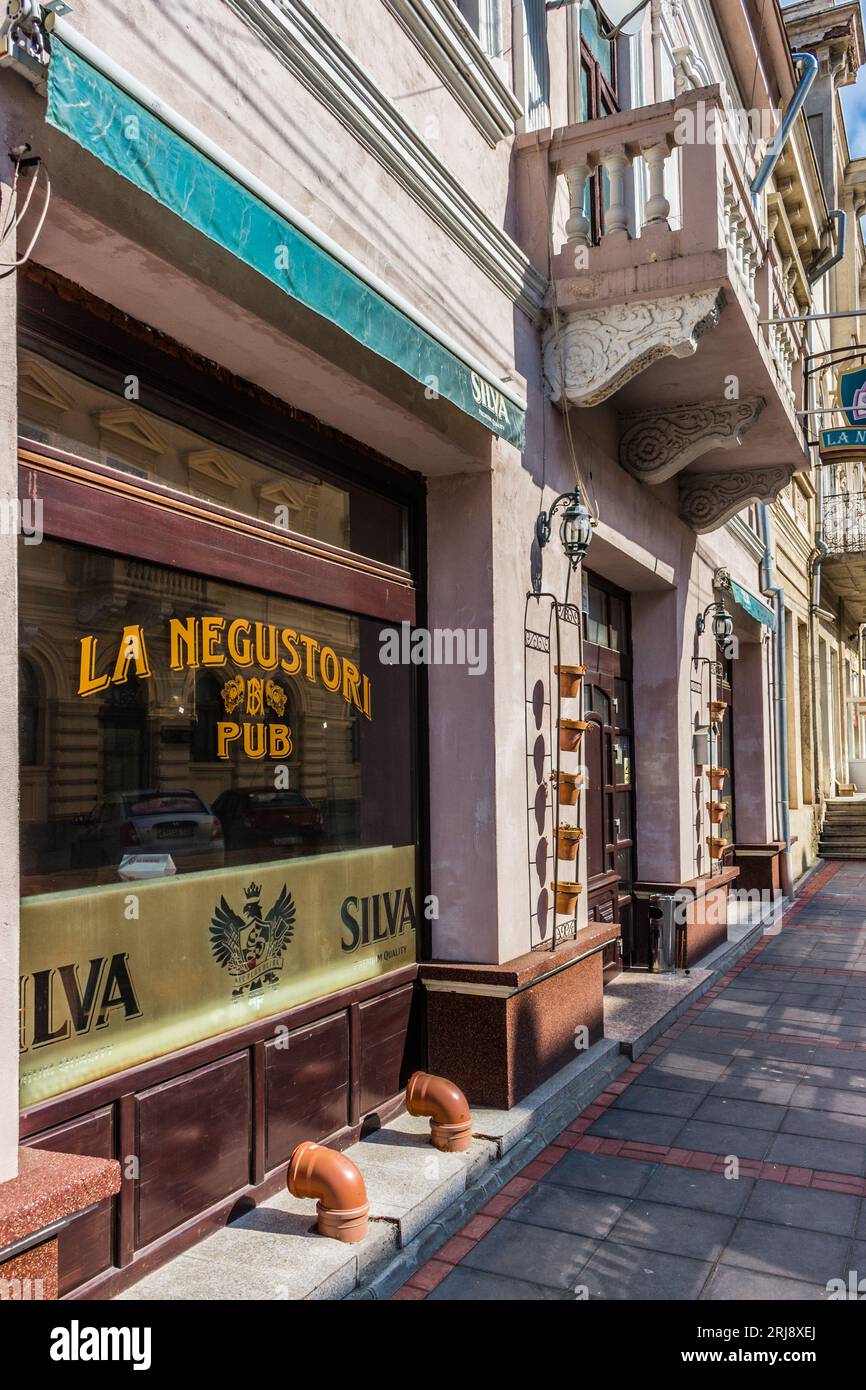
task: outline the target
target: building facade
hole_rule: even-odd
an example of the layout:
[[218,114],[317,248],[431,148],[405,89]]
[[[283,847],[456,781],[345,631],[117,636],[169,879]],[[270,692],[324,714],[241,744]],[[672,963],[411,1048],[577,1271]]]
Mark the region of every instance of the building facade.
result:
[[[619,33],[616,5],[518,0],[205,0],[197,7],[24,6],[6,21],[0,85],[5,276],[0,280],[3,491],[17,524],[3,533],[2,932],[0,939],[0,1183],[22,1182],[41,1151],[120,1164],[119,1189],[58,1233],[60,1294],[114,1293],[223,1222],[239,1199],[276,1190],[300,1139],[343,1145],[396,1109],[417,1065],[451,1076],[475,1103],[509,1107],[602,1035],[605,980],[652,964],[651,899],[672,892],[683,902],[690,964],[724,939],[730,886],[789,886],[815,858],[822,802],[860,751],[858,616],[818,544],[824,500],[814,475],[810,402],[828,401],[830,367],[809,367],[842,339],[804,317],[861,302],[860,165],[846,150],[836,88],[860,70],[863,35],[849,3],[841,45],[804,2],[784,17],[775,0],[653,0]],[[851,222],[844,258],[833,261],[844,206]],[[585,560],[567,550],[591,519]],[[792,59],[791,34],[821,65]]]

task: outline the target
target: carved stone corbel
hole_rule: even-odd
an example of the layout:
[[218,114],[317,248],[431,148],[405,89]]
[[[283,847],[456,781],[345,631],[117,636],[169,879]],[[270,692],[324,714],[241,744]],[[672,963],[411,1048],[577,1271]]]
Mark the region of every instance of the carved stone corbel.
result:
[[734,401],[721,401],[654,411],[646,411],[623,417],[624,430],[620,440],[619,463],[636,478],[651,485],[665,481],[711,450],[737,448],[744,435],[758,419],[766,403],[762,397],[749,397]]
[[781,465],[772,467],[727,473],[690,474],[679,478],[679,515],[695,532],[702,533],[718,529],[750,503],[772,503],[793,478],[794,465]]
[[666,356],[688,357],[696,351],[701,334],[717,325],[725,301],[724,290],[713,290],[572,311],[561,317],[559,324],[548,329],[544,342],[544,367],[552,401],[568,403],[586,408],[600,403],[657,360]]

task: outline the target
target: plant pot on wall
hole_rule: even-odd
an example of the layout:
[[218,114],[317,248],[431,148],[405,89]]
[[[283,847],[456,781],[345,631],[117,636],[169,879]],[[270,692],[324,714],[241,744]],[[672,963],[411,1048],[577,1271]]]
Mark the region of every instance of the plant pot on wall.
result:
[[573,916],[576,910],[577,901],[582,889],[582,884],[574,882],[553,882],[550,890],[555,893],[557,914]]
[[723,802],[705,802],[709,817],[710,822],[715,825],[721,824],[724,819],[727,812],[727,805]]
[[714,790],[721,791],[729,771],[727,768],[711,768],[706,770],[706,774],[710,787]]
[[722,701],[710,701],[708,706],[710,715],[711,722],[718,724],[723,720],[727,709],[726,703]]
[[572,861],[576,859],[580,842],[583,836],[583,830],[579,827],[565,827],[561,826],[558,831],[557,838],[557,850],[559,859],[565,861]]
[[555,671],[559,678],[559,692],[561,697],[570,698],[576,697],[580,694],[582,678],[586,670],[584,665],[556,665]]
[[572,752],[578,750],[583,734],[589,726],[587,721],[578,719],[567,719],[561,718],[558,722],[559,732],[559,746],[562,751]]
[[716,860],[720,859],[722,851],[728,843],[727,839],[713,836],[709,836],[705,839],[712,859]]
[[564,774],[560,773],[556,778],[556,782],[558,794],[558,801],[560,805],[573,806],[577,804],[583,782],[582,776],[578,775]]

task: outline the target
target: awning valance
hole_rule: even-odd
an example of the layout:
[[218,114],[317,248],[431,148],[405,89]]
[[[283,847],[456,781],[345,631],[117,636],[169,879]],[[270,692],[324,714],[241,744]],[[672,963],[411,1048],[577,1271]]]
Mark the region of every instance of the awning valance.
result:
[[776,618],[772,609],[761,599],[751,593],[731,578],[728,587],[732,597],[737,604],[754,619],[772,631],[776,631]]
[[503,384],[434,335],[391,298],[228,171],[161,118],[55,35],[48,76],[47,121],[114,171],[308,308],[342,329],[350,336],[520,449],[525,438],[525,410]]

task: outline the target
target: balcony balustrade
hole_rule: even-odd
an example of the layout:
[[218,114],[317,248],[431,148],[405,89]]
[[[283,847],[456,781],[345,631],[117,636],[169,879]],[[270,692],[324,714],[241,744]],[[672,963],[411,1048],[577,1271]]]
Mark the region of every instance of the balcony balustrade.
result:
[[[749,189],[753,169],[721,87],[684,92],[670,101],[554,130],[528,134],[519,139],[520,232],[531,257],[546,260],[551,249],[550,325],[545,338],[545,370],[550,397],[563,408],[592,407],[610,401],[620,423],[620,464],[650,485],[677,478],[680,515],[697,531],[713,530],[752,501],[772,501],[808,459],[798,410],[802,404],[804,341],[801,325],[762,325],[761,320],[790,316],[799,311],[793,293],[802,267],[798,253],[788,253],[772,233],[781,220],[792,244],[812,233],[790,227],[779,194],[773,193],[769,224],[766,198],[756,204]],[[551,211],[539,200],[546,159],[558,185]]]

